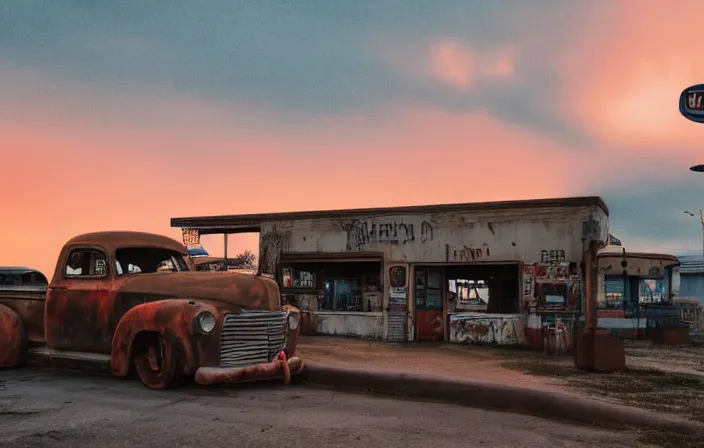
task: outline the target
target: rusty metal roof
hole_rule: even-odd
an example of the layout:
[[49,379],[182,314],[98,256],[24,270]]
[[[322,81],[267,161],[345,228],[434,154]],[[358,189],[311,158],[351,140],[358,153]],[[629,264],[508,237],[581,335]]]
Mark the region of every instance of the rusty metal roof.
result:
[[532,208],[573,207],[598,206],[608,215],[609,211],[603,200],[597,196],[557,198],[490,202],[444,204],[371,208],[322,210],[271,213],[171,218],[171,227],[199,229],[201,234],[230,232],[231,233],[258,232],[263,222],[311,219],[328,219],[351,218],[395,214],[439,213],[457,211],[482,211],[515,208],[519,209]]
[[133,247],[142,247],[163,248],[187,255],[187,251],[185,246],[179,242],[171,238],[165,236],[143,232],[127,231],[105,231],[79,235],[67,241],[66,245],[95,245],[103,247],[110,252],[120,248]]

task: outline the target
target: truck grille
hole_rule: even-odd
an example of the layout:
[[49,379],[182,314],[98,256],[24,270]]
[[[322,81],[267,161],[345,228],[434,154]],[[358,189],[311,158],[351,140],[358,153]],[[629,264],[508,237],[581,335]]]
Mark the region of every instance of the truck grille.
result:
[[239,314],[229,314],[225,316],[221,333],[220,366],[242,368],[261,363],[271,362],[280,351],[284,349],[286,332],[286,312],[247,311],[243,311]]

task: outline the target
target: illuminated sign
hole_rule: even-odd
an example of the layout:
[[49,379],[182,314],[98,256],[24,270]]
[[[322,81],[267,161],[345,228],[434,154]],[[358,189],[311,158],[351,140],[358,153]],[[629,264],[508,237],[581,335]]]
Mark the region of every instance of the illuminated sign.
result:
[[700,123],[704,123],[704,84],[700,84],[689,87],[682,92],[680,96],[679,106],[681,114],[686,118],[694,122]]

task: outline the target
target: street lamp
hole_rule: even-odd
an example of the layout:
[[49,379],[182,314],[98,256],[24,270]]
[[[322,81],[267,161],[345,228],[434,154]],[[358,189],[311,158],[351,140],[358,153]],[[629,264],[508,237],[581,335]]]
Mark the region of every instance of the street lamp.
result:
[[[703,243],[702,250],[702,254],[704,257],[704,214],[701,209],[699,209],[700,223],[701,221],[702,229],[702,245]],[[684,213],[693,217],[697,216],[695,214],[689,211],[684,211]]]

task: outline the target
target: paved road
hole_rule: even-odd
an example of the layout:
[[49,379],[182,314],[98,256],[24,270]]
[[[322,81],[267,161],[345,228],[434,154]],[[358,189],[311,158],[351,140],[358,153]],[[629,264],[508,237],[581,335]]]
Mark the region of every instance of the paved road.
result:
[[636,446],[635,435],[567,425],[518,415],[498,413],[440,404],[419,403],[308,388],[304,386],[259,385],[234,388],[203,388],[192,386],[169,392],[148,391],[138,381],[46,370],[24,369],[0,371],[0,447],[36,446],[69,447],[87,446],[104,447],[148,446],[153,447],[280,447],[409,448],[413,447],[454,448],[466,446],[507,447],[551,447]]

